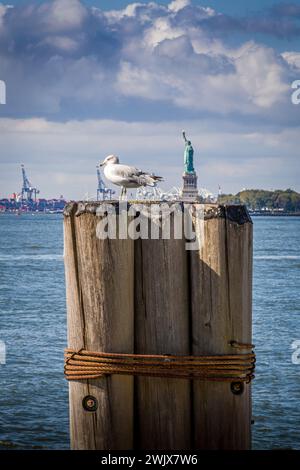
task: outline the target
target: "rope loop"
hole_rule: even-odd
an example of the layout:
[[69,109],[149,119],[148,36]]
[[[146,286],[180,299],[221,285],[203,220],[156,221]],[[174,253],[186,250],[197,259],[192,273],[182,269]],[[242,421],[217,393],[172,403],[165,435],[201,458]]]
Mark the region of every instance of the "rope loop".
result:
[[[67,380],[78,380],[95,379],[114,374],[142,376],[178,378],[230,382],[235,381],[249,383],[254,378],[255,360],[255,355],[253,351],[241,354],[213,355],[190,356],[170,355],[152,355],[130,354],[95,352],[86,350],[82,347],[80,350],[68,349],[65,350],[65,362],[64,371]],[[242,343],[231,342],[231,346],[235,348],[248,349],[252,349],[253,345]]]

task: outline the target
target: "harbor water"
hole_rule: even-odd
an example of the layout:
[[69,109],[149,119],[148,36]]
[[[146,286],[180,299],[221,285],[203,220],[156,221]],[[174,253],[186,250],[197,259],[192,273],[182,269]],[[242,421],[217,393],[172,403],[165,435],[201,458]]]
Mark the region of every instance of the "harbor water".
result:
[[[66,318],[63,252],[63,232],[61,215],[26,214],[18,217],[12,214],[0,214],[0,379],[1,383],[0,406],[0,447],[20,449],[67,449],[69,445],[68,426],[68,397],[67,384],[63,375],[63,351],[66,344]],[[252,432],[254,449],[300,448],[300,365],[294,348],[298,339],[300,346],[300,217],[254,217],[254,257],[253,336],[257,358],[256,378],[253,383],[253,419]]]

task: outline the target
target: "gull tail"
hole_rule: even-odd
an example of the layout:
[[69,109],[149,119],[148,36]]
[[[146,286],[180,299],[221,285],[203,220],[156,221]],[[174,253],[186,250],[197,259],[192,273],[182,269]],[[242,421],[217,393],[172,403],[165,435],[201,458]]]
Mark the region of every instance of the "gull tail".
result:
[[157,176],[153,174],[144,174],[143,177],[144,182],[143,183],[144,186],[152,186],[152,187],[157,185],[157,183],[163,181],[163,178],[159,176]]

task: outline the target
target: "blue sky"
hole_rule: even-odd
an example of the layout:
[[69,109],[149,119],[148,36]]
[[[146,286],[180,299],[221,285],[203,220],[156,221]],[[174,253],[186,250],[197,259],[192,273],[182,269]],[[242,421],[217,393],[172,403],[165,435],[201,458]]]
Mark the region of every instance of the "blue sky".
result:
[[0,2],[0,78],[7,84],[7,105],[0,105],[0,197],[20,190],[20,164],[25,163],[33,183],[41,188],[41,195],[47,197],[63,194],[68,198],[80,198],[87,192],[94,194],[96,184],[95,165],[108,154],[117,153],[122,161],[162,174],[165,188],[181,184],[183,144],[180,133],[182,128],[186,129],[195,147],[195,161],[200,185],[216,193],[219,183],[225,192],[235,192],[245,187],[285,188],[290,187],[300,190],[299,163],[300,134],[299,129],[300,107],[291,103],[291,83],[300,78],[300,2],[254,1],[196,1],[182,0],[132,3],[127,1],[59,0],[34,2],[13,0],[9,2],[11,8]]
[[[260,10],[264,8],[269,8],[277,4],[286,3],[292,3],[290,2],[283,2],[279,0],[253,0],[249,1],[237,0],[208,0],[204,2],[200,0],[194,0],[192,4],[196,5],[209,6],[223,13],[226,13],[232,15],[239,15],[243,16],[256,10]],[[84,0],[85,5],[96,6],[104,10],[119,9],[126,7],[130,3],[126,0]],[[7,3],[14,5],[17,5],[29,3],[28,0],[12,0]],[[160,4],[166,5],[171,2],[168,0],[160,0]],[[150,3],[146,1],[141,1],[141,3]],[[42,4],[43,0],[37,0]],[[293,3],[298,3],[297,1]]]

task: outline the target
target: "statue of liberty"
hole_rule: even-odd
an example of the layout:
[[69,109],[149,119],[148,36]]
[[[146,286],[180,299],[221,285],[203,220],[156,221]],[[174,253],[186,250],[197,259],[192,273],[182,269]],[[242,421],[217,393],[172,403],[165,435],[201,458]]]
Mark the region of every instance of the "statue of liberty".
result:
[[185,142],[184,161],[185,173],[192,174],[196,173],[195,172],[193,164],[193,160],[194,150],[192,146],[191,141],[187,140],[186,136],[185,131],[182,131],[183,137]]

